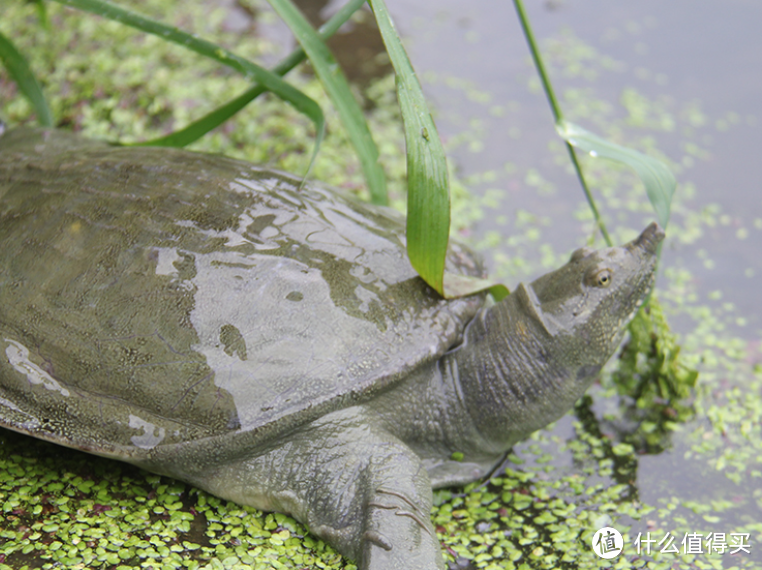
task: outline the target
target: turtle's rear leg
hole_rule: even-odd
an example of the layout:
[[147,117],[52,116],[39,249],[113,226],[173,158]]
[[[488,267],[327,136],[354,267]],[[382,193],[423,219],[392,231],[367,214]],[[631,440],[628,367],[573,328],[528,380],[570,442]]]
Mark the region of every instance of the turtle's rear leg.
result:
[[359,406],[329,414],[298,430],[282,440],[271,443],[268,450],[253,457],[220,467],[212,475],[194,483],[221,497],[262,509],[290,513],[364,570],[435,570],[445,568],[438,541],[430,519],[432,493],[429,478],[417,455],[399,440],[372,422]]

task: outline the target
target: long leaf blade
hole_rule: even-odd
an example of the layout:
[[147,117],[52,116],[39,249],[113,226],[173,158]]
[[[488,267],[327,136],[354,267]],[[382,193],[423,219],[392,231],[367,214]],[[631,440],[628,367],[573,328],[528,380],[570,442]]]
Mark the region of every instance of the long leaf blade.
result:
[[407,221],[407,250],[412,265],[425,281],[444,296],[444,285],[443,278],[450,223],[450,204],[448,175],[443,148],[427,106],[419,83],[383,0],[371,0],[370,4],[375,14],[386,48],[395,70],[398,96],[403,118],[407,150],[408,196]]
[[402,113],[407,149],[408,199],[407,206],[407,250],[412,266],[427,283],[444,297],[449,298],[468,295],[488,288],[497,300],[508,294],[508,290],[494,281],[444,273],[449,234],[450,212],[449,180],[444,150],[428,108],[419,82],[383,0],[369,0],[375,16],[396,75],[398,98]]
[[303,15],[290,0],[268,0],[272,7],[287,24],[309,58],[314,70],[337,110],[360,159],[373,202],[379,204],[388,204],[385,175],[379,163],[379,154],[361,109],[351,91],[348,81],[328,48]]
[[[232,117],[252,101],[267,90],[264,86],[256,84],[236,98],[221,106],[183,128],[173,132],[165,136],[133,144],[127,146],[158,146],[183,147],[197,140]],[[364,4],[366,0],[350,0],[319,29],[319,36],[324,40],[330,37]],[[307,56],[301,48],[297,48],[288,55],[270,71],[280,76],[284,76],[301,62]]]
[[140,142],[124,144],[126,146],[150,146],[173,147],[183,147],[199,139],[232,117],[260,94],[267,90],[260,85],[255,85],[236,98],[215,109],[197,120],[187,125],[183,128],[172,132],[165,136]]
[[662,227],[666,228],[669,222],[671,203],[676,186],[676,181],[670,170],[660,161],[632,149],[621,146],[606,140],[572,123],[562,120],[557,123],[557,131],[559,135],[572,145],[584,151],[588,152],[591,156],[607,158],[627,165],[634,169],[644,184],[648,197],[656,212],[658,220]]
[[297,89],[282,80],[279,76],[212,43],[189,34],[178,29],[146,18],[136,13],[102,0],[54,0],[62,4],[111,19],[174,43],[227,66],[258,82],[312,120],[317,130],[315,148],[310,163],[310,168],[325,133],[325,119],[322,111],[317,103]]
[[53,117],[45,99],[42,89],[25,58],[8,38],[0,33],[0,59],[8,71],[10,76],[16,83],[20,91],[27,97],[35,111],[39,124],[45,127],[53,127]]

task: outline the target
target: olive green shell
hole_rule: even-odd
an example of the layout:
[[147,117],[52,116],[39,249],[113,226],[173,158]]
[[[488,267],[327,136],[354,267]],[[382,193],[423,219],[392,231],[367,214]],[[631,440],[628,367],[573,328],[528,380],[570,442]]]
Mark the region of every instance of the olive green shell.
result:
[[[299,191],[300,179],[229,158],[170,149],[114,147],[63,132],[21,129],[0,136],[0,420],[2,426],[67,445],[136,462],[161,456],[160,448],[204,440],[228,446],[270,443],[279,433],[338,408],[360,402],[404,379],[420,363],[439,356],[460,340],[464,327],[483,303],[483,296],[445,302],[416,275],[404,251],[404,218],[392,210],[360,203],[336,190],[310,184]],[[466,249],[455,245],[447,257],[450,271],[481,276],[481,265]]]

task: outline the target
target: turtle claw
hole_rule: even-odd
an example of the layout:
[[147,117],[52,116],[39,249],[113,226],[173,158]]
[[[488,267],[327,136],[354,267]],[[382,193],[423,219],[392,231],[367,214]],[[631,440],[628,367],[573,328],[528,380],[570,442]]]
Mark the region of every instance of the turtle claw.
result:
[[393,546],[386,537],[379,533],[375,531],[369,531],[371,530],[363,532],[363,540],[370,542],[378,546],[387,551],[392,551]]

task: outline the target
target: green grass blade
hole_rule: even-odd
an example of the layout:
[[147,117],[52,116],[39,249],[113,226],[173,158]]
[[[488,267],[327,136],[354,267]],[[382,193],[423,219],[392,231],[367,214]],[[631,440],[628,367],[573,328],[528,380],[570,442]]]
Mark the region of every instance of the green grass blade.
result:
[[[545,94],[552,111],[556,125],[563,120],[563,115],[536,41],[528,18],[524,8],[522,0],[514,0],[514,5],[537,72],[540,77]],[[569,156],[598,227],[602,234],[604,239],[608,246],[612,246],[613,244],[607,229],[601,217],[595,201],[589,188],[574,149],[567,141],[566,145]]]
[[52,127],[54,122],[40,85],[31,70],[27,61],[8,38],[0,33],[0,57],[10,76],[16,83],[19,89],[28,99],[33,107],[39,123],[45,127]]
[[146,18],[136,13],[102,0],[54,0],[62,4],[108,18],[175,43],[208,58],[212,59],[241,73],[246,77],[259,83],[312,120],[317,130],[315,151],[310,162],[310,168],[325,132],[325,120],[322,111],[317,103],[273,73],[226,50],[217,45],[186,33],[176,28]]
[[576,147],[593,155],[607,158],[626,164],[635,170],[645,185],[648,196],[656,212],[660,224],[665,229],[669,221],[671,201],[676,185],[675,178],[663,163],[633,150],[617,145],[564,120],[562,113],[543,62],[521,0],[514,0],[514,4],[547,98],[553,113],[558,134],[566,141],[570,156],[596,221],[608,245],[613,245],[610,237],[601,219],[572,146]]
[[562,121],[557,124],[558,134],[571,144],[595,157],[607,158],[627,165],[634,169],[644,184],[648,197],[656,212],[658,221],[665,230],[669,222],[671,202],[676,186],[676,181],[670,170],[660,161],[632,149],[627,148],[608,141],[572,123]]
[[450,202],[448,173],[444,151],[423,95],[420,85],[383,0],[369,0],[380,29],[388,53],[395,70],[398,96],[403,118],[407,150],[408,199],[407,204],[407,250],[412,265],[425,281],[444,296],[444,269],[450,222]]
[[123,146],[150,146],[173,147],[183,147],[199,139],[229,119],[242,109],[255,98],[268,90],[260,85],[255,85],[233,100],[219,107],[183,128],[172,132],[165,136],[134,143],[128,143]]
[[[165,136],[133,144],[127,146],[158,146],[181,147],[197,140],[232,117],[258,96],[268,90],[261,85],[257,84],[246,91],[235,99],[218,108],[183,128]],[[319,29],[319,36],[324,40],[330,37],[364,4],[366,0],[352,0],[346,4]],[[290,71],[305,59],[306,54],[300,47],[293,51],[270,71],[282,77]]]
[[372,202],[379,204],[388,204],[385,175],[379,163],[379,154],[364,117],[363,113],[352,92],[344,74],[328,48],[302,14],[290,0],[268,0],[272,7],[287,24],[309,58],[314,70],[337,110],[359,157],[370,192]]
[[444,273],[450,222],[449,182],[445,154],[418,80],[383,0],[368,0],[373,10],[389,56],[395,70],[398,96],[403,118],[407,150],[408,198],[407,206],[407,250],[412,266],[427,283],[445,297],[450,298],[466,295],[488,288],[500,299],[508,293],[506,288],[491,281]]
[[46,30],[50,30],[50,21],[47,12],[47,8],[44,0],[33,0],[37,8],[38,18],[42,27]]

